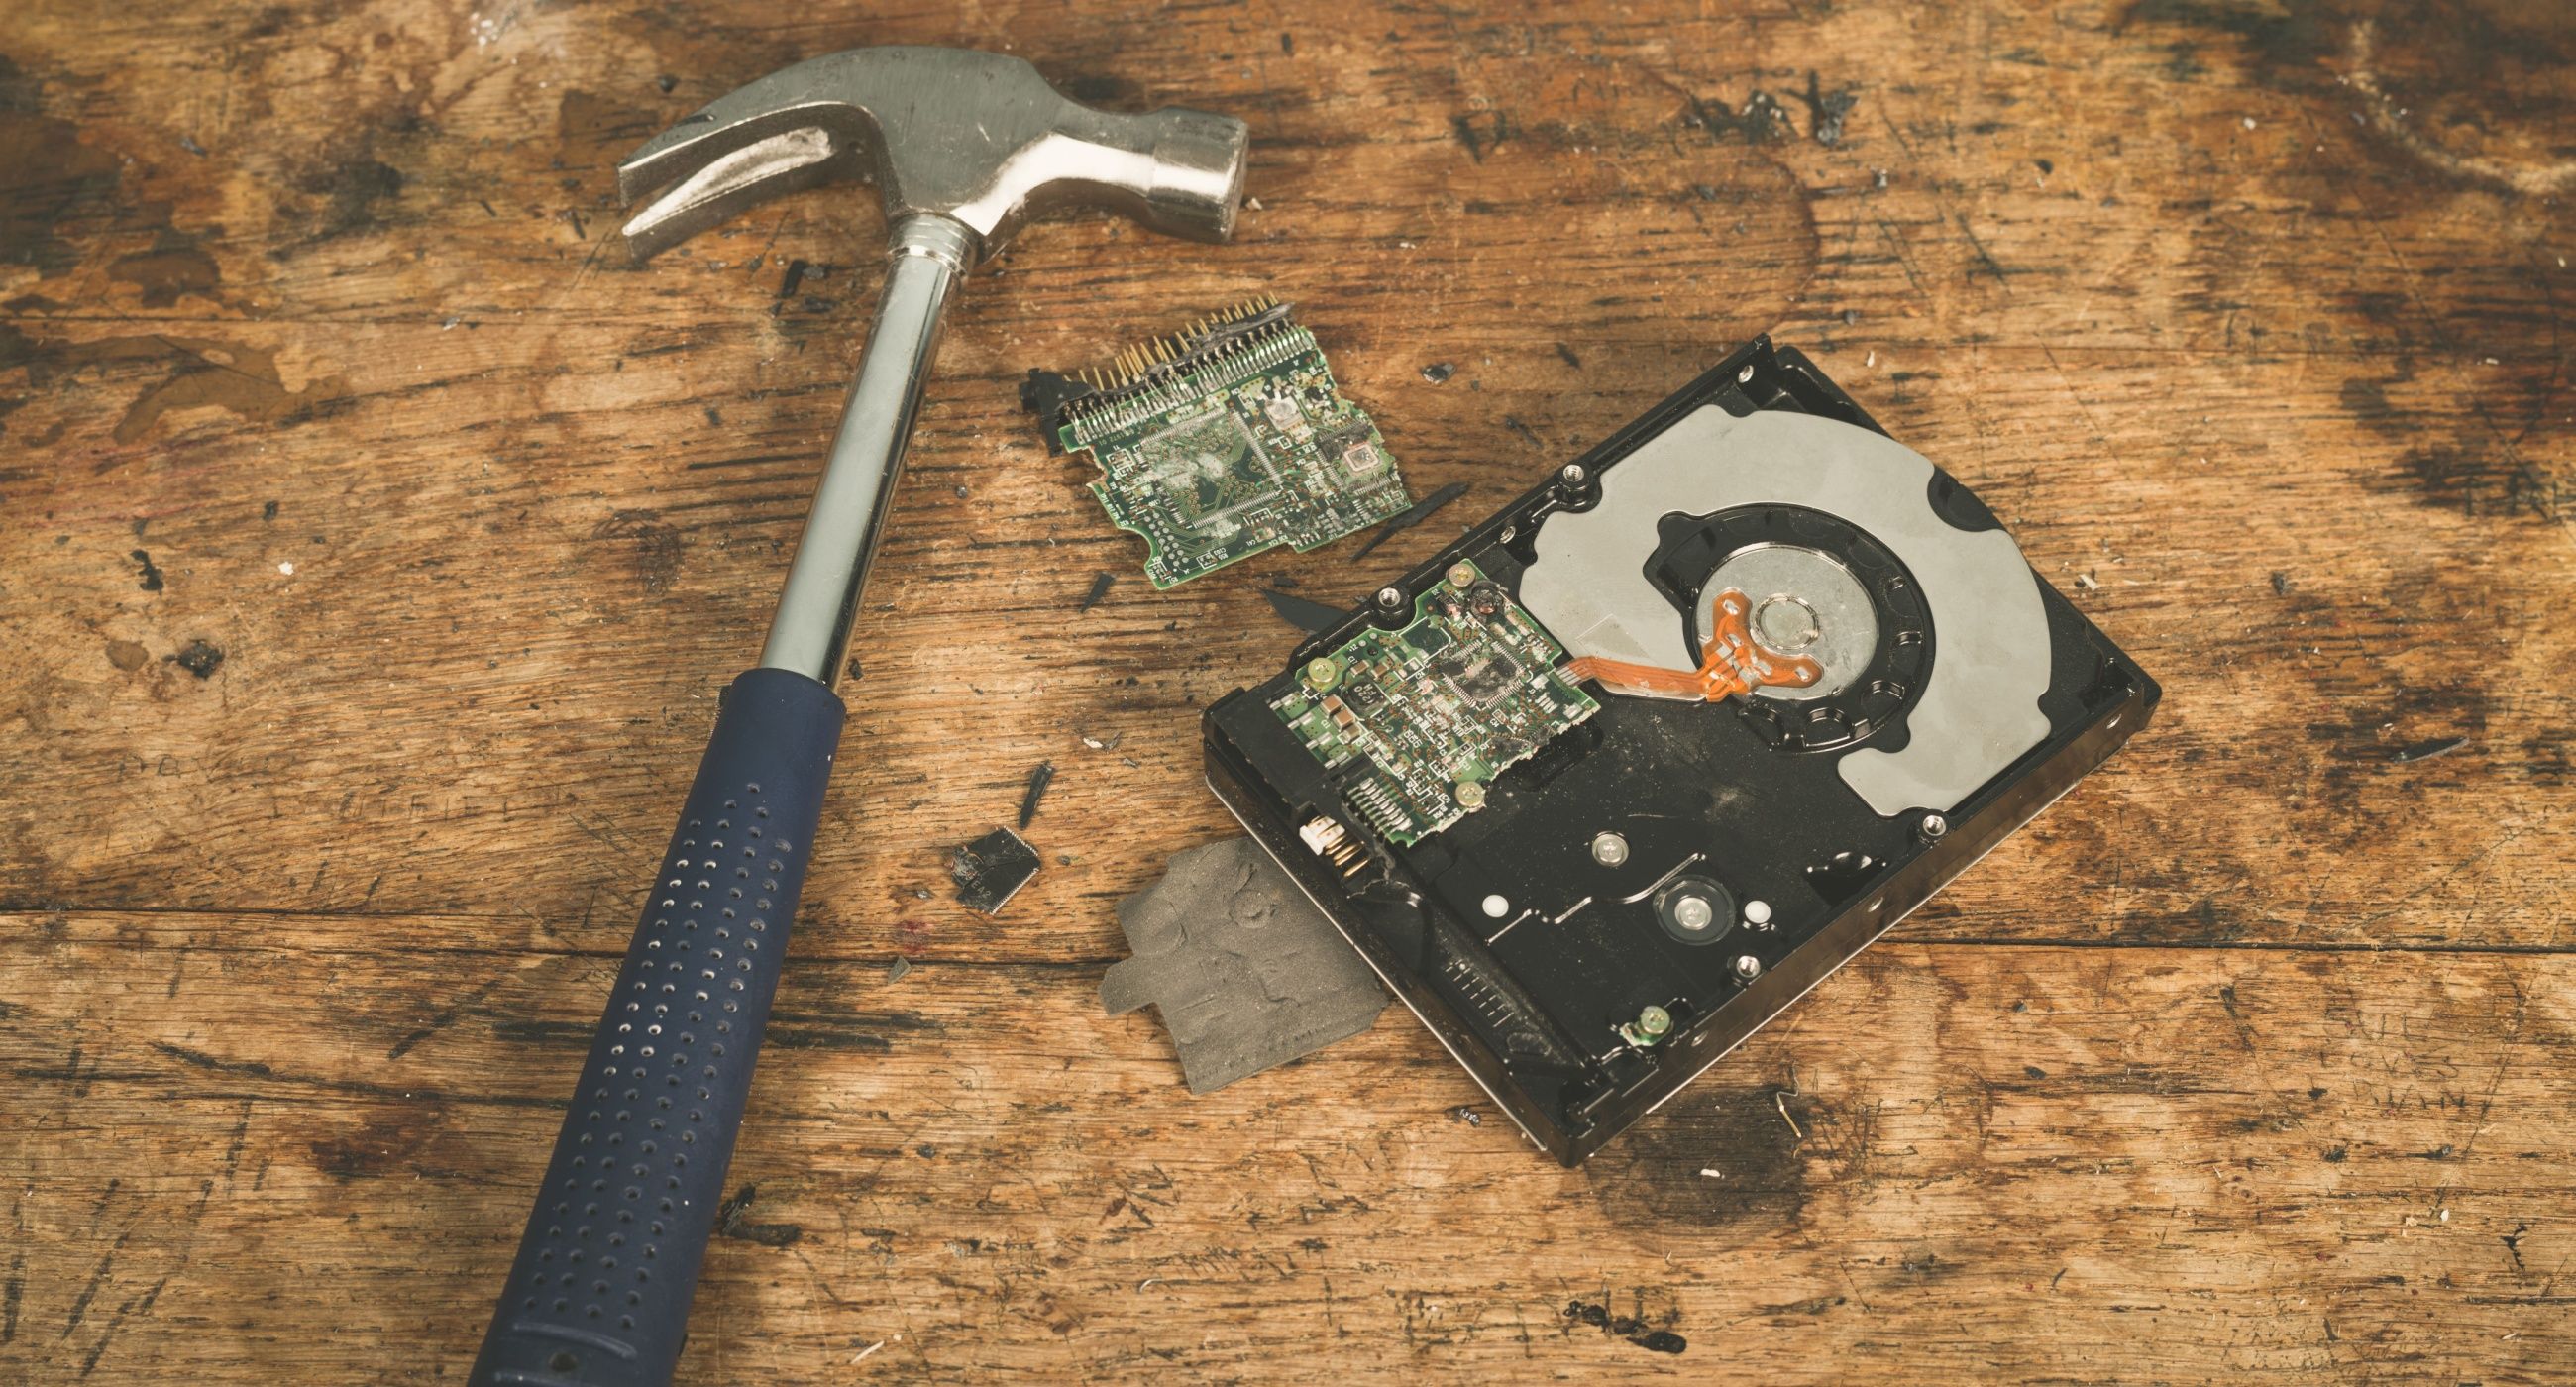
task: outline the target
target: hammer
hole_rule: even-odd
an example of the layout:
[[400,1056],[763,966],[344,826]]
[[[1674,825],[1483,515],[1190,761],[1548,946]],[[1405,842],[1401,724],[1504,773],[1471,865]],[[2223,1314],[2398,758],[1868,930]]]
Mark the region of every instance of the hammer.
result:
[[930,47],[870,47],[811,59],[754,82],[702,108],[641,147],[618,168],[621,195],[631,203],[658,189],[621,231],[639,260],[768,198],[843,179],[874,182],[890,228],[882,301],[756,666],[733,679],[606,1007],[470,1381],[479,1384],[656,1384],[670,1381],[777,983],[845,711],[832,689],[914,424],[945,308],[957,283],[1032,217],[1078,207],[1106,207],[1168,234],[1215,242],[1230,237],[1241,195],[1249,131],[1242,121],[1184,109],[1116,115],[1068,101],[1019,58]]

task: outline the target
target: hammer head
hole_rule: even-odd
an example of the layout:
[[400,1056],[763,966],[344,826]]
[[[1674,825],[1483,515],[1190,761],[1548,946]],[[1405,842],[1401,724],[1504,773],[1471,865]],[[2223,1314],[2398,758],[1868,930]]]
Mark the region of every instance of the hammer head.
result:
[[1060,210],[1091,205],[1126,214],[1161,232],[1212,242],[1230,237],[1243,186],[1248,129],[1240,120],[1176,108],[1140,115],[1100,112],[1060,96],[1025,60],[993,54],[931,47],[873,47],[813,58],[751,83],[709,104],[641,147],[618,168],[621,194],[628,203],[661,188],[625,225],[623,236],[638,260],[771,197],[839,180],[874,182],[890,223],[922,213],[947,218],[975,233],[978,259],[992,255],[1027,219]]

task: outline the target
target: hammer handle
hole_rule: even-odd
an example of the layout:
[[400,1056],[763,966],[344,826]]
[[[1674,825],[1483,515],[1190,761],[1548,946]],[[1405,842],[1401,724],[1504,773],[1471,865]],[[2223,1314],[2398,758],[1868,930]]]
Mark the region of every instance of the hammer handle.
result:
[[793,671],[756,667],[733,681],[601,1020],[497,1309],[469,1379],[474,1386],[622,1387],[670,1382],[776,987],[844,716],[843,704],[826,685]]

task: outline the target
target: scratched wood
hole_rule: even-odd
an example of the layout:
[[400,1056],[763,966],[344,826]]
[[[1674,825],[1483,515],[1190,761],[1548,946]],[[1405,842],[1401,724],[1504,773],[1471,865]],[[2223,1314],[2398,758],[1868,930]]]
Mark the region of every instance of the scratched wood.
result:
[[[13,1380],[424,1381],[462,1373],[593,1010],[725,679],[750,658],[867,319],[877,221],[856,189],[780,202],[637,270],[604,250],[617,155],[707,98],[804,55],[875,41],[1009,47],[1103,105],[1206,105],[1253,123],[1255,208],[1232,248],[1173,244],[1102,220],[1034,227],[959,302],[856,645],[851,722],[726,1225],[694,1323],[690,1381],[1478,1375],[2561,1380],[2576,1371],[2576,1095],[2570,1083],[2571,414],[2576,18],[2503,0],[2085,0],[2040,11],[1969,6],[1284,7],[392,4],[108,7],[39,0],[0,12],[0,945],[2,1376]],[[2045,573],[2166,682],[2151,732],[1783,1023],[1578,1174],[1530,1154],[1409,1020],[1206,1100],[1188,1098],[1154,1021],[1092,1014],[1118,898],[1227,825],[1197,776],[1195,710],[1276,667],[1291,642],[1259,588],[1346,601],[1760,331],[1809,351],[1892,430],[1978,487]],[[1371,556],[1277,554],[1163,595],[1016,407],[1016,382],[1259,290],[1297,300],[1420,491],[1464,481],[1466,500]],[[998,920],[948,899],[948,850],[1011,817],[1037,763],[1059,772],[1031,833],[1046,871]]]

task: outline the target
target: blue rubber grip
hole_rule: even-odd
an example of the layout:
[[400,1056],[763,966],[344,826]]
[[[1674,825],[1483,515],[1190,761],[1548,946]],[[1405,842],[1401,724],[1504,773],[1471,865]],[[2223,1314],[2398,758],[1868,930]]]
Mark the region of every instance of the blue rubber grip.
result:
[[508,1280],[468,1381],[553,1387],[627,1387],[670,1382],[776,986],[845,712],[829,687],[793,671],[759,668],[740,675],[726,692],[712,736],[591,1047]]

